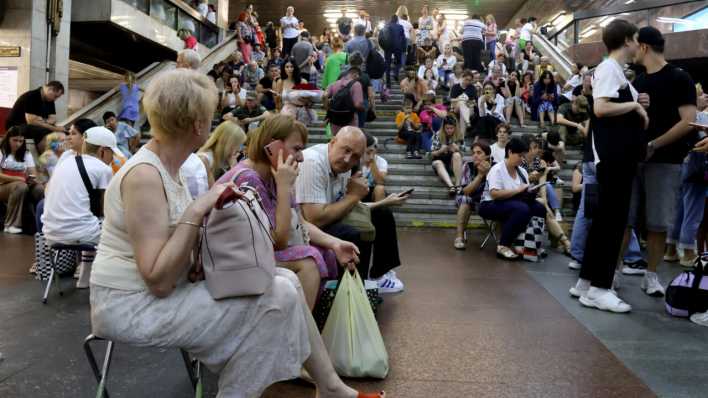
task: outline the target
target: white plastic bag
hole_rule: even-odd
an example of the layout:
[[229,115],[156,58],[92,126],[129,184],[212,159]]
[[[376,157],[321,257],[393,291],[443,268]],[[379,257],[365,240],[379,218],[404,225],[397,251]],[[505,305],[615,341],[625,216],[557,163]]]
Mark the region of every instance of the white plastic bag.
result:
[[336,371],[340,376],[351,377],[370,377],[382,379],[386,377],[389,369],[387,352],[382,337],[358,272],[353,277],[349,272],[345,272],[340,284],[329,315],[322,333],[322,337]]

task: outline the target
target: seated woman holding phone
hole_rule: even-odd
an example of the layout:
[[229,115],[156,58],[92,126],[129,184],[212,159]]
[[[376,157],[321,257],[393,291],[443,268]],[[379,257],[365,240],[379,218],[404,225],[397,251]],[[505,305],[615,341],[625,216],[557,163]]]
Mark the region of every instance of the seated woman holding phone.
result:
[[0,142],[0,203],[4,203],[7,207],[4,223],[4,233],[17,234],[22,233],[23,217],[23,206],[27,204],[27,197],[31,198],[34,204],[43,198],[44,190],[43,185],[37,181],[35,164],[32,155],[27,149],[24,134],[24,126],[14,126],[8,130],[6,134]]
[[479,208],[479,215],[485,219],[498,221],[502,223],[502,233],[498,241],[497,252],[498,257],[509,260],[515,260],[520,257],[512,248],[514,241],[520,233],[524,231],[532,217],[545,217],[546,213],[545,207],[535,199],[540,185],[530,186],[528,173],[521,166],[523,157],[528,151],[528,146],[524,141],[518,138],[512,138],[505,147],[505,161],[492,166],[487,175],[487,182]]
[[298,164],[303,161],[302,151],[307,143],[307,128],[290,116],[280,114],[264,121],[259,128],[249,133],[248,159],[241,162],[224,175],[218,182],[222,183],[234,181],[237,186],[246,184],[257,190],[261,198],[263,206],[274,229],[273,234],[278,265],[295,272],[302,285],[310,311],[314,308],[322,281],[338,278],[337,262],[353,270],[358,260],[358,249],[353,243],[347,242],[325,233],[312,224],[304,220],[294,199],[293,187],[298,174]]
[[466,242],[465,231],[473,209],[478,209],[485,188],[487,175],[493,164],[491,156],[492,152],[490,146],[483,141],[477,141],[472,146],[472,161],[466,162],[463,166],[463,170],[460,193],[456,197],[456,205],[458,206],[457,217],[457,234],[454,243],[455,250],[464,250],[466,246]]
[[180,347],[218,375],[218,397],[259,397],[268,386],[276,382],[300,377],[303,366],[313,378],[320,398],[382,398],[384,394],[362,394],[347,386],[337,375],[311,314],[307,309],[301,286],[295,275],[287,269],[277,268],[270,287],[261,295],[214,300],[204,281],[188,282],[187,275],[194,276],[199,267],[190,260],[200,238],[204,217],[227,192],[234,192],[234,184],[218,184],[196,200],[192,200],[179,168],[190,154],[206,141],[218,100],[216,87],[206,75],[185,69],[174,69],[157,75],[148,85],[142,102],[154,137],[135,154],[113,178],[105,194],[105,217],[101,239],[91,275],[91,324],[93,333],[107,339],[141,346]]

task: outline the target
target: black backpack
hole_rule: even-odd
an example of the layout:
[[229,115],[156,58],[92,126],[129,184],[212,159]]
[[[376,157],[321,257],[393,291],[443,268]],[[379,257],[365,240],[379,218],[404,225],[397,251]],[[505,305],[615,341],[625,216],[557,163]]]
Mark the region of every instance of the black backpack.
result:
[[351,94],[351,89],[353,85],[358,80],[353,80],[339,90],[335,94],[329,101],[327,113],[327,119],[333,124],[340,126],[345,126],[350,124],[354,117],[355,110]]
[[391,39],[390,24],[387,24],[379,33],[378,38],[378,42],[382,49],[386,50],[390,50]]
[[370,41],[368,41],[369,47],[369,54],[366,61],[366,71],[371,79],[380,79],[383,77],[385,70],[385,64],[384,59],[379,52],[374,49]]

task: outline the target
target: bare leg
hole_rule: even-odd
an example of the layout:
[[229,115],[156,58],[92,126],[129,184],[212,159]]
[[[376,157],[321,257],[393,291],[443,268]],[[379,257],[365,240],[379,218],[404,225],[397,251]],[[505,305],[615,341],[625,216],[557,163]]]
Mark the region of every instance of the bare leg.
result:
[[525,112],[522,105],[520,101],[515,101],[515,107],[517,116],[519,120],[519,123],[521,127],[525,127]]
[[443,162],[439,160],[435,160],[432,164],[437,174],[446,185],[446,186],[451,187],[453,186],[452,182]]
[[513,103],[508,106],[505,107],[505,115],[507,123],[511,123],[511,119],[513,110],[514,109],[514,105]]
[[306,258],[289,262],[280,263],[277,265],[291,270],[296,274],[302,287],[307,305],[311,312],[314,308],[321,281],[319,270],[315,262],[310,258]]
[[648,263],[647,270],[650,272],[656,272],[657,266],[661,262],[665,250],[666,232],[655,232],[649,231],[647,234],[647,249],[648,253],[647,262]]
[[545,111],[543,112],[539,112],[539,127],[542,129],[546,128],[545,127],[545,121],[546,113]]
[[459,152],[455,152],[452,156],[452,162],[453,170],[455,181],[455,186],[459,186],[462,175],[462,169],[463,165],[462,160],[462,154]]
[[379,201],[385,198],[386,197],[385,186],[383,185],[376,185],[374,188],[373,193],[373,197],[374,201]]
[[464,234],[471,215],[471,208],[468,204],[464,203],[460,205],[457,214],[457,238],[464,238]]

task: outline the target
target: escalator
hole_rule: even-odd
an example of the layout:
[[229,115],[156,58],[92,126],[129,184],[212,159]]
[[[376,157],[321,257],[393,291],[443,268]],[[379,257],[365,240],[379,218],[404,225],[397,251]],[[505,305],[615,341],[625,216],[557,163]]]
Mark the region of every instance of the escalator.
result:
[[533,43],[536,50],[541,53],[542,56],[546,56],[550,59],[551,63],[564,79],[568,79],[571,75],[571,66],[572,62],[558,46],[554,44],[544,36],[542,34],[534,33],[533,36]]
[[[120,110],[121,104],[121,97],[117,86],[98,98],[72,114],[66,119],[60,122],[59,125],[64,126],[72,124],[76,120],[82,118],[89,118],[95,121],[100,121],[103,114],[107,111],[112,111],[117,114]],[[227,58],[237,50],[237,43],[235,34],[226,37],[221,43],[215,46],[203,57],[202,62],[198,70],[203,73],[207,73],[217,63]],[[175,62],[171,60],[169,61],[155,62],[145,68],[136,74],[136,82],[140,87],[145,88],[155,76],[162,72],[170,70],[175,68]]]

